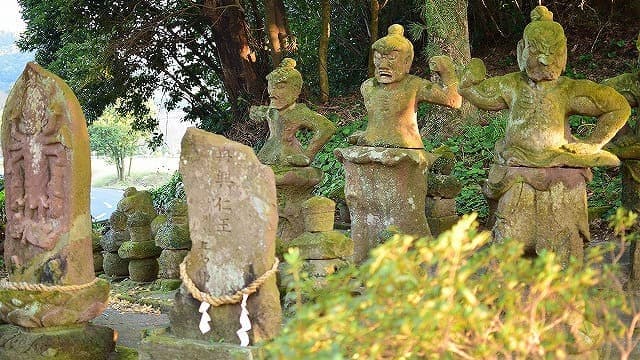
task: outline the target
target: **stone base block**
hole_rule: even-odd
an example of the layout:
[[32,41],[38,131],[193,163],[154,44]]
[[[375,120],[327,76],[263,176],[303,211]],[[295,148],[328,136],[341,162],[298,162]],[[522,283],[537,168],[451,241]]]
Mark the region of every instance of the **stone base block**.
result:
[[189,250],[174,250],[164,249],[158,259],[159,267],[158,277],[166,279],[179,279],[179,266],[180,264],[189,252]]
[[151,240],[149,241],[139,241],[141,242],[130,241],[124,242],[118,250],[118,254],[121,258],[133,260],[134,259],[138,259],[155,258],[159,256],[162,251],[161,248],[156,246],[155,241]]
[[128,268],[129,260],[123,259],[119,257],[117,253],[107,252],[103,252],[103,267],[104,271],[107,276],[113,277],[128,276]]
[[278,241],[277,253],[282,254],[287,253],[289,247],[296,247],[299,249],[301,258],[305,260],[321,260],[341,258],[347,258],[352,256],[354,252],[354,244],[352,239],[348,238],[345,234],[340,231],[327,231],[314,233],[306,232],[294,239],[286,245]]
[[457,223],[460,217],[456,215],[443,217],[433,218],[427,218],[427,221],[431,230],[433,236],[435,237],[447,230],[451,229],[452,226]]
[[139,350],[139,360],[164,360],[187,359],[205,359],[228,360],[252,360],[263,359],[261,348],[251,346],[247,347],[224,343],[217,343],[199,340],[179,338],[174,336],[168,331],[164,329],[146,331],[141,342]]
[[425,211],[427,218],[436,218],[456,215],[456,203],[454,198],[436,198],[427,196],[426,201],[426,206]]
[[93,253],[94,269],[95,272],[98,273],[103,271],[103,255],[99,252],[95,252],[97,253]]
[[148,259],[138,259],[130,261],[128,267],[129,272],[129,276],[132,281],[139,282],[149,282],[154,281],[157,277],[159,267],[156,258],[150,258]]
[[0,359],[23,360],[108,360],[115,347],[114,330],[107,327],[85,324],[76,326],[48,328],[30,330],[14,325],[0,325]]

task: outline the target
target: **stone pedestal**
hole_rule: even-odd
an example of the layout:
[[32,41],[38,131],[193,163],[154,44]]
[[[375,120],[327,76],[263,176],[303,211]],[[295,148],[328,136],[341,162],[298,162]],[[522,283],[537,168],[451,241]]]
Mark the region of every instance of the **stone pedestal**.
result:
[[335,150],[335,154],[345,167],[345,197],[350,210],[352,236],[355,248],[353,261],[360,263],[366,259],[369,251],[387,238],[388,230],[391,226],[403,233],[419,236],[428,236],[430,232],[425,215],[425,199],[427,192],[427,178],[426,171],[432,156],[423,150],[411,149],[354,146]]
[[531,255],[538,253],[544,249],[554,251],[562,265],[567,265],[570,256],[582,261],[584,243],[590,240],[587,205],[586,182],[591,180],[591,170],[583,168],[533,168],[493,165],[490,170],[488,179],[483,190],[489,201],[495,204],[495,223],[493,227],[494,242],[507,238],[517,239],[525,244],[525,251]]
[[29,330],[13,325],[0,325],[0,359],[21,360],[107,360],[115,348],[114,337],[114,331],[107,327],[88,324],[73,326],[66,326]]
[[172,334],[170,329],[156,329],[158,330],[147,331],[143,336],[139,350],[139,360],[164,360],[187,359],[205,359],[228,360],[255,360],[264,359],[261,349],[253,346],[245,347],[241,347],[236,345],[223,343],[215,343],[208,341],[182,338]]
[[314,187],[321,181],[323,175],[321,170],[313,167],[300,167],[278,166],[272,166],[275,176],[278,204],[278,214],[279,218],[277,236],[285,243],[298,236],[304,232],[304,225],[302,211],[302,204],[307,200],[313,196],[312,192]]

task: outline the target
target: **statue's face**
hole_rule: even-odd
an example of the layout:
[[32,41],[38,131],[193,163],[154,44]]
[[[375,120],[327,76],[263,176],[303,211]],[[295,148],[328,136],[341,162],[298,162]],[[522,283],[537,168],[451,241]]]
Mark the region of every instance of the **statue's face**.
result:
[[295,103],[300,93],[300,91],[296,89],[296,87],[286,81],[276,82],[268,81],[268,90],[270,101],[270,106],[271,106],[279,110],[286,108]]
[[541,81],[555,80],[559,77],[565,68],[567,60],[567,54],[566,43],[563,37],[557,37],[545,38],[541,36],[533,36],[529,37],[525,37],[520,56],[521,66],[523,66],[529,78],[536,82]]
[[373,60],[375,68],[374,76],[379,83],[387,84],[399,81],[403,79],[409,71],[411,66],[411,61],[409,56],[405,53],[398,50],[393,50],[386,52],[380,52],[376,50],[374,53],[374,58]]

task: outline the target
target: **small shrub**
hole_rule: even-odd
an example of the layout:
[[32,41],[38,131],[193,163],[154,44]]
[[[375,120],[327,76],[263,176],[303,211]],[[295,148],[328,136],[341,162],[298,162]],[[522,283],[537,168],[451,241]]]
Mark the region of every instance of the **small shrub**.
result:
[[[563,272],[552,252],[544,252],[535,259],[522,258],[523,246],[514,240],[502,244],[489,245],[489,232],[478,232],[474,214],[466,216],[455,226],[435,239],[397,235],[371,252],[371,257],[360,268],[350,267],[328,278],[326,289],[309,294],[309,301],[298,308],[296,317],[290,320],[280,335],[267,345],[267,350],[273,359],[511,359],[565,358],[568,353],[589,345],[580,341],[582,332],[588,332],[594,340],[603,335],[602,328],[595,327],[588,319],[605,319],[607,336],[619,336],[624,330],[624,324],[616,322],[618,309],[625,309],[625,298],[612,290],[604,302],[597,285],[609,267],[601,265],[603,249],[595,249],[587,253],[585,267],[573,261]],[[596,310],[603,311],[608,316],[596,315]]]
[[157,188],[158,189],[151,190],[154,206],[159,213],[163,213],[166,208],[166,205],[172,200],[177,198],[185,199],[184,185],[182,181],[181,175],[176,171],[172,176],[167,183]]

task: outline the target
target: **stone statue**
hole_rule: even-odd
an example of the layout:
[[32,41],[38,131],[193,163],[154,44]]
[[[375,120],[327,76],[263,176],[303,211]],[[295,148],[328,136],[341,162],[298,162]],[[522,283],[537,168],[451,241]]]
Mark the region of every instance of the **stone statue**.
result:
[[[589,239],[586,196],[586,182],[591,179],[590,166],[616,166],[619,162],[616,156],[601,149],[623,125],[630,114],[630,109],[624,98],[610,88],[587,80],[575,80],[561,76],[567,61],[567,43],[562,26],[553,20],[553,15],[545,6],[538,6],[531,13],[532,22],[527,26],[517,48],[518,62],[521,72],[485,79],[486,70],[481,60],[473,58],[462,75],[459,92],[478,108],[492,111],[510,109],[504,138],[495,144],[496,158],[484,190],[494,212],[496,221],[493,230],[495,239],[512,238],[525,242],[526,252],[536,253],[544,249],[554,250],[564,265],[571,255],[579,260],[583,258],[583,242]],[[583,139],[576,139],[570,132],[568,117],[575,114],[597,117],[598,121],[591,134]]]
[[[296,103],[302,88],[302,75],[295,69],[296,61],[290,58],[284,58],[279,67],[267,75],[270,102],[269,106],[253,106],[250,111],[250,117],[256,121],[267,120],[269,127],[270,134],[265,144],[259,152],[258,157],[263,164],[272,165],[297,166],[298,167],[309,166],[316,154],[336,131],[336,126],[325,117],[309,109],[305,104]],[[300,130],[307,130],[314,133],[305,149],[296,137],[296,133]]]
[[395,23],[388,28],[388,35],[376,41],[372,46],[374,53],[375,76],[362,83],[361,89],[368,115],[368,124],[366,130],[351,137],[350,142],[357,145],[422,149],[423,145],[417,125],[417,109],[419,103],[426,102],[456,108],[461,107],[462,99],[457,91],[457,80],[453,63],[448,56],[434,56],[429,61],[430,70],[438,73],[444,83],[444,87],[416,76],[409,74],[414,55],[412,43],[404,37],[404,27]]
[[[628,122],[607,146],[607,149],[617,155],[622,161],[621,171],[622,173],[622,205],[626,208],[640,214],[640,128],[636,120],[634,127]],[[638,68],[633,72],[620,75],[613,78],[604,80],[602,83],[613,88],[625,97],[631,107],[638,107],[640,104],[640,56],[638,62]],[[632,262],[632,266],[628,288],[635,290],[640,289],[640,254],[636,242],[631,242]],[[640,52],[640,33],[636,43],[638,51]]]
[[[323,175],[321,170],[310,166],[316,154],[336,131],[335,125],[323,116],[311,110],[305,104],[295,103],[302,89],[302,75],[295,69],[296,61],[285,57],[279,67],[267,75],[270,106],[253,106],[250,111],[250,117],[255,121],[268,121],[270,134],[265,144],[257,155],[262,164],[270,165],[275,174],[279,207],[278,238],[286,243],[304,232],[302,209],[302,203],[312,196],[313,187],[319,183]],[[306,147],[301,144],[296,135],[301,130],[309,131],[312,135]]]
[[335,154],[345,167],[345,198],[350,210],[352,236],[354,243],[354,261],[361,262],[367,258],[369,250],[388,238],[389,228],[393,227],[404,233],[419,236],[431,235],[425,215],[425,199],[427,191],[427,169],[433,159],[424,149],[417,125],[417,109],[420,102],[427,102],[452,107],[460,107],[462,99],[457,91],[457,80],[451,59],[445,56],[432,57],[429,63],[431,70],[439,74],[444,86],[408,74],[413,58],[413,45],[403,36],[404,28],[397,24],[389,27],[388,35],[377,40],[372,46],[374,53],[375,76],[362,84],[361,89],[368,115],[368,124],[365,131],[356,133],[349,138],[349,142],[357,146],[334,150]]

